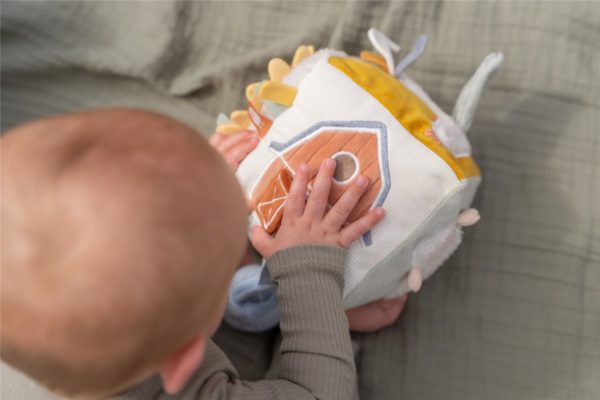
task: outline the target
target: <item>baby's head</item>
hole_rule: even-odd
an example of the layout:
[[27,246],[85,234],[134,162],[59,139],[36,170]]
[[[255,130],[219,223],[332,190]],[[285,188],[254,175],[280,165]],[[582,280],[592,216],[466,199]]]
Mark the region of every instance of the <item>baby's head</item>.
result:
[[245,245],[246,209],[243,195],[235,177],[226,164],[195,131],[173,120],[150,112],[112,109],[73,114],[41,120],[13,129],[2,138],[2,222],[1,351],[2,359],[52,389],[71,396],[99,397],[123,390],[151,374],[160,371],[168,388],[177,390],[201,360],[206,340],[220,323],[230,280]]

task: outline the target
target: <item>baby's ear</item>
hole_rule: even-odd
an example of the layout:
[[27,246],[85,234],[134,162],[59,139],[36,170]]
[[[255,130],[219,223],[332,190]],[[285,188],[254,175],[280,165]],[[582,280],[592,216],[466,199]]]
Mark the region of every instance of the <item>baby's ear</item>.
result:
[[184,346],[162,363],[159,371],[163,382],[163,386],[166,392],[170,394],[174,394],[178,392],[182,389],[201,362],[204,356],[207,343],[208,337],[203,335],[197,335],[188,341]]

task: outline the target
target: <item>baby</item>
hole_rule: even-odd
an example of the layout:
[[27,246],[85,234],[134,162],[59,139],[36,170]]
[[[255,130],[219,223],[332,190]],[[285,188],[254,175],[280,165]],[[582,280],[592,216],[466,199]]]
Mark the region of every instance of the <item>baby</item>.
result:
[[245,248],[246,205],[236,178],[225,162],[195,131],[169,118],[139,110],[109,109],[67,115],[37,121],[9,131],[1,138],[3,197],[1,353],[4,361],[57,392],[72,397],[99,398],[120,394],[126,398],[159,397],[163,390],[153,386],[159,374],[165,391],[187,399],[351,398],[356,378],[348,326],[342,303],[344,250],[383,218],[383,209],[376,208],[351,224],[344,224],[363,194],[368,181],[360,175],[331,209],[326,208],[336,162],[326,159],[319,170],[309,198],[305,200],[310,169],[302,165],[292,183],[281,226],[273,238],[261,228],[254,228],[252,242],[265,258],[275,284],[282,317],[281,371],[275,381],[241,382],[234,368],[210,339],[222,319],[229,283]]

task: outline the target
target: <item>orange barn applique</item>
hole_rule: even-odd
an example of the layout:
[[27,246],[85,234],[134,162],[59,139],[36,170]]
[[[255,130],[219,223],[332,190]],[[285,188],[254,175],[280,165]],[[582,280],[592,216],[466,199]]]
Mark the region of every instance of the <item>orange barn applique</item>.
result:
[[[361,217],[371,209],[382,205],[390,189],[390,178],[388,162],[387,129],[383,123],[376,121],[337,121],[318,123],[284,143],[272,142],[269,147],[277,154],[277,158],[267,166],[251,192],[250,196],[260,222],[270,234],[278,229],[283,212],[283,206],[297,168],[302,164],[308,164],[313,172],[312,182],[322,161],[327,158],[334,158],[337,162],[333,185],[328,204],[334,204],[358,174],[365,176],[369,179],[369,185],[365,193],[347,220],[351,222]],[[365,244],[369,245],[371,240],[368,234],[364,238]]]

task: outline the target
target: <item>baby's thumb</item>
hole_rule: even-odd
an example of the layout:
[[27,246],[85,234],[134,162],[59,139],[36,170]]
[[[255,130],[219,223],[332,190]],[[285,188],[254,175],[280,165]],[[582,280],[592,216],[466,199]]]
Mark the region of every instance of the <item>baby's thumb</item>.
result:
[[252,228],[251,237],[251,242],[254,247],[264,258],[269,258],[272,254],[272,245],[273,239],[265,230],[265,229],[258,225],[257,225]]

